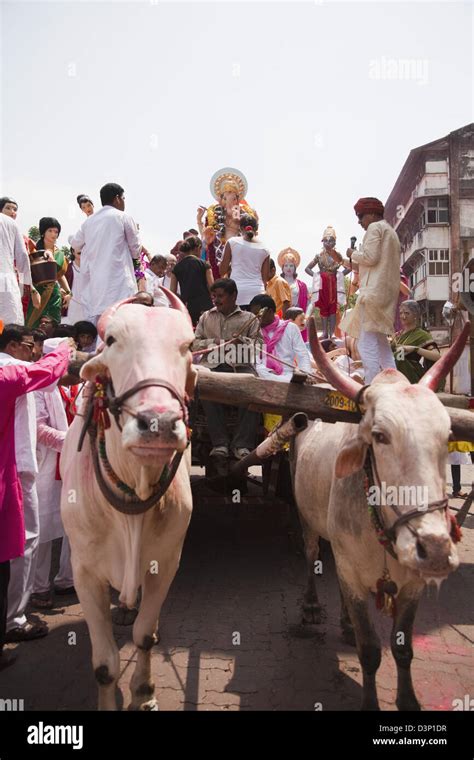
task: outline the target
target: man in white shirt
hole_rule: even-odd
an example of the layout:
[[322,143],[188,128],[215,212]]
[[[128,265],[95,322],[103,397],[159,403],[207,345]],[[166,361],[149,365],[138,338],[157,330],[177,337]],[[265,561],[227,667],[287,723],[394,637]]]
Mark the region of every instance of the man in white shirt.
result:
[[[249,310],[254,314],[259,313],[262,309],[266,309],[261,319],[261,329],[266,351],[278,358],[274,359],[264,354],[262,361],[257,363],[256,368],[259,377],[280,382],[290,382],[295,368],[305,373],[311,373],[312,369],[308,352],[301,336],[301,331],[293,322],[281,320],[276,315],[276,303],[270,296],[262,294],[254,297],[249,305]],[[284,364],[280,363],[278,359],[283,360]]]
[[362,242],[362,250],[347,249],[347,255],[350,267],[354,264],[359,272],[359,294],[354,308],[346,313],[340,325],[342,330],[358,340],[358,350],[363,363],[366,383],[370,384],[376,375],[382,370],[396,367],[394,357],[387,336],[394,334],[394,319],[400,291],[400,242],[396,232],[383,217],[384,207],[381,201],[372,197],[366,197],[358,200],[354,207],[359,223],[366,232]]
[[125,206],[124,191],[120,184],[108,183],[101,188],[100,193],[102,208],[87,218],[71,241],[72,248],[76,251],[83,251],[81,258],[81,290],[83,307],[87,320],[96,324],[100,316],[107,307],[122,299],[128,298],[137,292],[137,286],[133,259],[139,260],[142,247],[140,241],[136,224],[131,217],[124,213]]
[[146,291],[153,296],[154,302],[154,306],[169,306],[168,300],[161,289],[165,275],[168,263],[167,257],[163,255],[155,255],[151,260],[149,266],[145,271]]
[[[171,275],[173,270],[177,263],[177,257],[172,253],[166,254],[167,266],[164,275],[160,284],[170,290],[171,280]],[[180,294],[179,284],[177,293]]]
[[[0,215],[0,318],[4,324],[24,324],[24,318],[21,299],[23,285],[32,285],[29,259],[22,236],[14,220],[3,211]],[[15,267],[19,275],[20,285],[19,287]]]
[[[10,565],[11,573],[8,591],[8,605],[5,642],[30,640],[44,636],[49,632],[46,626],[28,622],[25,612],[33,586],[39,542],[39,517],[36,484],[37,467],[36,452],[36,407],[33,393],[29,393],[18,398],[15,403],[15,449],[16,465],[22,488],[26,539],[24,555],[11,561]],[[31,329],[17,325],[6,325],[0,336],[0,367],[15,364],[27,364],[32,361],[34,341]]]

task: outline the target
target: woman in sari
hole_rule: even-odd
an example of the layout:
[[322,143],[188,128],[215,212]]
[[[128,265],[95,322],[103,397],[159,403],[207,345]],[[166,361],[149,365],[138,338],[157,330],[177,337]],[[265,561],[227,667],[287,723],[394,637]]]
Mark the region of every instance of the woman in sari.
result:
[[[286,281],[290,287],[292,300],[289,307],[298,307],[302,309],[305,314],[308,307],[309,299],[308,289],[305,283],[298,278],[297,270],[301,260],[300,254],[295,250],[291,248],[286,248],[279,253],[278,258],[278,262],[282,269],[281,275]],[[305,344],[308,339],[307,328],[302,329],[302,337]]]
[[[420,328],[417,324],[421,314],[420,308],[417,302],[412,300],[406,300],[400,304],[399,314],[402,330],[396,334],[392,343],[397,369],[409,379],[411,383],[416,384],[422,376],[440,357],[440,352],[430,333]],[[462,441],[450,441],[448,445],[448,462],[451,467],[453,490],[451,498],[465,498],[468,494],[461,491],[461,464],[467,465],[471,463],[470,452],[474,451],[474,447],[470,442]]]
[[68,263],[63,252],[55,245],[61,230],[59,222],[55,218],[45,217],[39,220],[40,238],[36,245],[36,251],[46,251],[46,256],[56,261],[56,281],[47,282],[37,285],[36,289],[41,297],[40,307],[35,308],[32,302],[29,303],[26,318],[26,325],[31,328],[37,328],[42,317],[49,316],[59,325],[61,318],[61,311],[63,299],[67,305],[71,295],[71,291],[65,276],[68,267]]
[[431,334],[421,328],[418,324],[421,316],[421,311],[417,302],[413,300],[406,300],[400,306],[399,315],[402,328],[393,338],[392,344],[397,370],[404,374],[412,384],[416,384],[422,376],[440,357],[439,349]]

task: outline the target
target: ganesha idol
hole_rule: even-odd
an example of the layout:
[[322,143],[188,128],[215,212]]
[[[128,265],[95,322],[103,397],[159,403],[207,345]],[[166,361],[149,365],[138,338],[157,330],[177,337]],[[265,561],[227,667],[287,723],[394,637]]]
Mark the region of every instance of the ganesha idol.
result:
[[227,167],[219,170],[213,176],[210,183],[211,193],[217,202],[206,208],[202,206],[198,209],[197,221],[200,233],[205,243],[207,256],[213,270],[214,277],[219,277],[218,266],[222,259],[226,242],[229,238],[240,235],[240,216],[247,213],[258,219],[257,213],[250,207],[245,199],[248,187],[246,178],[239,170]]

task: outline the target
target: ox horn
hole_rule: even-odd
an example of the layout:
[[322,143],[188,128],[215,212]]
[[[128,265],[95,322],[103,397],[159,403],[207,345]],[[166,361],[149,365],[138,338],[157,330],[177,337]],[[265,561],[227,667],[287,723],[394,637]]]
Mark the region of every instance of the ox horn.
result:
[[309,323],[309,339],[311,351],[315,361],[327,381],[343,394],[352,400],[356,400],[362,388],[362,386],[350,377],[341,373],[328,358],[322,348],[317,335],[316,324],[314,318],[310,318]]
[[176,309],[182,312],[191,321],[190,315],[187,309],[184,305],[182,301],[172,292],[168,289],[163,286],[160,286],[162,291],[163,291],[170,302],[171,308]]
[[431,369],[426,372],[417,384],[425,386],[436,392],[439,384],[448,374],[460,357],[465,347],[467,338],[470,333],[470,322],[466,322],[462,331],[444,356],[443,356],[435,363]]

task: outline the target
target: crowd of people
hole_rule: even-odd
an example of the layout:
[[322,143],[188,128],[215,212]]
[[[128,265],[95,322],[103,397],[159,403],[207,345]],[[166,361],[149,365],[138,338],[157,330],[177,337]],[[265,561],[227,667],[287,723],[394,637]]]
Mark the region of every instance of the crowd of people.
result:
[[[414,383],[441,354],[432,336],[420,326],[420,311],[400,273],[400,246],[396,233],[384,218],[384,205],[374,197],[361,198],[353,208],[365,234],[358,251],[354,244],[343,253],[336,251],[336,231],[329,225],[322,234],[322,248],[304,269],[312,278],[311,290],[298,276],[301,257],[297,250],[286,246],[275,259],[259,237],[259,216],[246,200],[247,183],[240,171],[227,169],[215,174],[210,184],[216,203],[198,209],[197,227],[185,231],[170,253],[150,253],[142,244],[138,225],[125,211],[124,188],[113,182],[101,187],[99,210],[88,195],[78,195],[77,202],[86,219],[64,247],[57,246],[62,226],[54,216],[39,219],[37,240],[21,233],[16,218],[19,204],[11,197],[0,198],[0,370],[2,446],[0,452],[0,653],[5,642],[28,641],[48,634],[47,626],[27,620],[25,608],[51,609],[57,596],[74,593],[68,541],[63,537],[59,572],[50,586],[52,540],[61,537],[59,456],[68,427],[74,418],[79,390],[78,379],[67,374],[68,359],[74,348],[90,354],[100,350],[96,325],[102,313],[115,302],[141,294],[141,303],[168,309],[167,289],[181,297],[195,329],[194,360],[216,372],[250,372],[267,381],[290,382],[296,369],[309,382],[322,381],[308,347],[307,320],[313,313],[319,316],[324,349],[341,370],[368,385],[381,370],[395,367]],[[230,433],[222,405],[202,401],[212,447],[209,457],[242,459],[255,447],[259,416],[241,407],[236,430]],[[0,670],[12,661],[5,653],[0,656]],[[347,308],[348,297],[356,295],[354,307]],[[458,495],[461,489],[458,479],[453,488]],[[400,331],[395,331],[395,320],[400,319]]]

